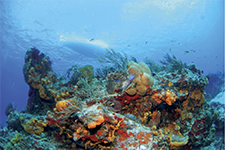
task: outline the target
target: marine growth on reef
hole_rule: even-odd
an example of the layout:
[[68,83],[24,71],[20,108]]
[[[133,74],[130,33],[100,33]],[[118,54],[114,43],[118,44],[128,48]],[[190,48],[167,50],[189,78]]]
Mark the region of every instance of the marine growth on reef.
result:
[[[105,57],[100,57],[100,62],[105,62],[114,64],[114,66],[103,67],[94,72],[94,67],[90,65],[79,66],[75,65],[68,69],[65,75],[59,76],[52,70],[50,58],[35,48],[29,48],[26,53],[23,71],[25,82],[29,85],[30,89],[28,95],[27,107],[25,111],[18,111],[13,109],[7,111],[8,119],[8,131],[5,129],[0,130],[1,135],[0,147],[6,149],[12,149],[16,147],[19,149],[91,149],[96,150],[104,149],[119,150],[142,149],[150,150],[189,149],[198,149],[206,147],[215,141],[213,137],[218,137],[219,142],[223,140],[222,136],[217,135],[223,128],[215,128],[216,124],[223,124],[225,119],[221,119],[205,99],[204,93],[204,89],[208,84],[208,78],[202,76],[201,71],[192,64],[188,65],[181,62],[174,57],[166,56],[162,66],[157,65],[148,60],[145,62],[137,62],[133,60],[129,60],[126,55],[123,55],[112,50],[107,50]],[[224,148],[223,144],[217,144],[218,148]],[[8,132],[12,133],[6,137]]]

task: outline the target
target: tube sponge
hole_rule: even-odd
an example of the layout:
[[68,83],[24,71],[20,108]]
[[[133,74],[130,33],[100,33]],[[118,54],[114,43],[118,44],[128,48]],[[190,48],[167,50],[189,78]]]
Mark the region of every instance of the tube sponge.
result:
[[153,84],[153,79],[151,75],[152,74],[149,74],[145,72],[141,75],[140,83],[141,81],[141,85],[142,84],[146,86],[152,86]]

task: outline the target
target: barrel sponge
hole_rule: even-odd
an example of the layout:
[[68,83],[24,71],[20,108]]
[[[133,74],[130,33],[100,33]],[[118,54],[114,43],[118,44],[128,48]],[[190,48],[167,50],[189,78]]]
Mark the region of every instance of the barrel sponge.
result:
[[140,65],[136,63],[133,61],[128,61],[128,65],[127,68],[128,66],[128,71],[130,75],[136,75],[133,81],[133,83],[135,83],[139,82],[140,78],[140,74],[144,73],[143,72],[143,71]]
[[135,95],[137,92],[136,88],[129,88],[131,89],[127,89],[125,92],[130,95]]
[[151,75],[151,71],[149,67],[147,66],[148,65],[143,62],[139,62],[139,66],[141,67],[142,71],[147,73],[147,74]]
[[128,64],[128,70],[129,74],[133,74],[136,75],[135,80],[134,78],[133,82],[141,85],[142,84],[146,86],[152,86],[153,84],[153,80],[150,69],[144,62],[141,62],[138,64],[132,61],[129,61]]
[[137,63],[136,63],[133,61],[128,61],[128,65],[127,63],[128,67],[132,65],[133,65],[140,70],[142,70],[141,66]]
[[129,66],[128,70],[129,74],[138,75],[142,72],[137,68],[136,67],[135,65],[130,65],[132,66]]
[[133,61],[128,61],[128,66],[127,64],[129,74],[132,74],[139,75],[144,72],[145,72],[150,75],[151,75],[151,71],[149,67],[144,62],[136,63]]
[[146,86],[142,85],[137,85],[136,87],[137,91],[137,94],[142,96],[146,94],[147,88]]
[[141,95],[145,95],[148,87],[153,85],[153,79],[150,68],[143,62],[138,63],[132,62],[134,61],[129,61],[128,64],[128,70],[129,74],[134,75],[136,75],[133,81],[136,85],[137,86],[130,89],[127,89],[126,92],[127,94],[132,95],[137,94]]
[[140,66],[136,63],[132,61],[129,61],[128,64],[128,70],[129,74],[136,75],[137,77],[140,73],[141,75],[142,70]]
[[141,75],[140,83],[141,81],[141,85],[142,84],[146,86],[152,86],[153,84],[153,79],[151,75],[145,72]]

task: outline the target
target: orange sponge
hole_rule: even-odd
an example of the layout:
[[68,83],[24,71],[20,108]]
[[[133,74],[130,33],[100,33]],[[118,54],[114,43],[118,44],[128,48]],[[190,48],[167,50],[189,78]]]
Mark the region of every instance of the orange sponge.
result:
[[66,100],[58,101],[56,104],[56,109],[57,111],[61,111],[68,107],[69,105],[73,103],[73,99],[70,99]]
[[88,124],[88,128],[91,129],[96,128],[97,125],[99,125],[104,122],[104,117],[103,116],[99,116],[96,121],[91,122]]
[[96,125],[99,125],[104,122],[104,117],[103,116],[99,116],[96,121]]

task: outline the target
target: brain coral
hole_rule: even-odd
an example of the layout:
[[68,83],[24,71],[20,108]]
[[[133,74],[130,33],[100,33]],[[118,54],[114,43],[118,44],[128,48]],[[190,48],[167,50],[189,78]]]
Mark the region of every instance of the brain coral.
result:
[[[129,61],[128,64],[128,71],[132,76],[132,74],[136,75],[135,80],[134,78],[133,83],[137,86],[130,88],[129,87],[126,91],[127,94],[132,95],[136,94],[141,95],[145,95],[148,87],[153,85],[153,80],[150,68],[143,62],[138,63],[132,62],[134,61]],[[134,92],[135,91],[137,92]]]

